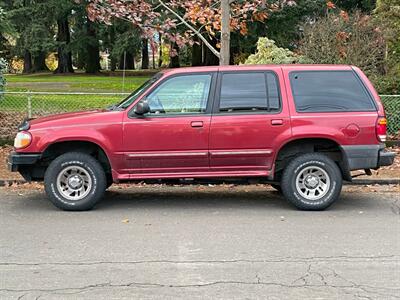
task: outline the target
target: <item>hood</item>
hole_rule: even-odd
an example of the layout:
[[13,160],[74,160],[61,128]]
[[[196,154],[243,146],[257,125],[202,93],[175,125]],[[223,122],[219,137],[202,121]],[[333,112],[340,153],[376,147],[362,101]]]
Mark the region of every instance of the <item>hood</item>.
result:
[[120,115],[121,111],[94,110],[93,110],[89,111],[85,111],[66,113],[47,116],[29,120],[30,128],[33,129],[47,127],[54,127],[74,125],[78,126],[83,125],[87,126],[87,125],[95,123],[110,122],[110,116]]

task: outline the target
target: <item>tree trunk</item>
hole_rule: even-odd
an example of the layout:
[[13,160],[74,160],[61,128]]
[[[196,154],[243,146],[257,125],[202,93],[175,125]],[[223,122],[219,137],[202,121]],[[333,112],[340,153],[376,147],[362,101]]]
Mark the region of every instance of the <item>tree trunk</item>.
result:
[[93,23],[87,17],[86,27],[87,31],[86,32],[88,40],[87,42],[86,49],[87,54],[86,63],[86,73],[92,73],[90,74],[98,73],[100,70],[100,61],[99,48],[99,44],[96,33],[96,30]]
[[148,40],[146,39],[142,39],[142,64],[141,69],[148,69],[149,67],[149,61],[148,44]]
[[162,49],[162,35],[163,34],[159,33],[159,56],[158,67],[160,68],[162,65],[162,54],[163,56]]
[[127,51],[126,50],[125,63],[124,65],[124,53],[122,53],[120,58],[119,65],[118,69],[123,70],[125,65],[125,70],[130,69],[134,70],[135,68],[135,59],[133,54]]
[[[110,53],[112,53],[112,48],[115,47],[115,34],[116,36],[115,29],[116,29],[115,25],[114,25],[110,27],[109,36],[110,43],[111,47]],[[111,71],[115,71],[117,67],[117,59],[112,55],[109,56],[110,60],[110,69]]]
[[180,67],[179,56],[179,48],[176,43],[172,43],[171,46],[174,50],[175,50],[176,54],[175,56],[171,56],[170,58],[170,62],[169,67],[172,68],[178,68]]
[[85,69],[86,61],[86,51],[83,49],[79,49],[76,54],[75,57],[75,65],[79,70]]
[[33,70],[34,72],[41,71],[49,71],[49,70],[45,62],[46,57],[46,53],[41,51],[38,55],[34,57],[33,62]]
[[203,65],[202,56],[202,45],[198,38],[196,37],[194,37],[194,39],[195,43],[193,44],[192,51],[192,66],[199,66]]
[[220,61],[220,65],[229,65],[230,57],[230,9],[229,0],[221,0],[221,42]]
[[54,73],[70,73],[74,72],[72,65],[72,57],[71,52],[66,49],[70,42],[70,36],[68,20],[67,16],[57,19],[57,28],[58,26],[57,36],[58,48],[57,46],[58,58],[58,66]]
[[126,54],[126,62],[125,69],[129,69],[131,70],[135,69],[134,59],[134,55],[131,53],[127,51]]
[[[203,58],[204,56],[203,65],[207,66],[218,65],[219,65],[220,62],[218,57],[207,47],[203,47]],[[209,43],[214,46],[216,45],[216,40],[212,39],[214,40],[210,40]]]
[[110,69],[111,71],[115,71],[117,66],[117,61],[112,55],[110,58]]
[[25,50],[24,55],[24,60],[23,73],[31,73],[33,72],[32,67],[32,58],[31,54],[29,50]]
[[124,53],[122,53],[120,57],[118,68],[119,70],[123,70],[125,66],[124,61]]

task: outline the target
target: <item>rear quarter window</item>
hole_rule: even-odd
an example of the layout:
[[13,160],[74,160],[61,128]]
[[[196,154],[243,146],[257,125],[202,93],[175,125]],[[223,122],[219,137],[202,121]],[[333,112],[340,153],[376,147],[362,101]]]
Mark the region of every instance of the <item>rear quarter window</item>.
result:
[[376,107],[366,89],[363,85],[361,81],[353,71],[295,71],[290,73],[290,79],[293,96],[297,112],[331,112],[354,111],[376,111]]

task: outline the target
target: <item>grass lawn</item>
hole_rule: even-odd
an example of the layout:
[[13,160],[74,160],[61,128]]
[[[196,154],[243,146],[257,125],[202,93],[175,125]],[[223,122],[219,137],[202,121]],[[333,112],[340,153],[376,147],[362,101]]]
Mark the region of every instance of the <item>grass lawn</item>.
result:
[[122,76],[110,76],[107,74],[91,75],[87,75],[83,73],[78,73],[70,75],[56,75],[49,73],[43,73],[27,75],[6,75],[7,84],[6,87],[6,91],[48,91],[71,92],[130,92],[139,86],[149,78],[149,76],[146,72],[142,77],[139,72],[139,76],[126,76],[124,86]]
[[[56,75],[49,73],[39,73],[41,74],[23,75],[6,75],[7,84],[6,87],[6,92],[24,92],[28,91],[37,92],[65,92],[116,93],[130,93],[150,78],[148,73],[147,76],[126,76],[123,89],[123,80],[121,76],[109,76],[108,74],[92,75],[87,75],[83,73],[78,73],[70,75]],[[33,115],[40,114],[38,115],[53,113],[99,108],[103,108],[109,105],[117,103],[127,96],[121,95],[63,95],[55,94],[37,95],[33,94],[31,97],[31,109]],[[0,111],[7,112],[5,111],[26,112],[28,109],[28,100],[27,95],[21,94],[5,94],[0,101]]]

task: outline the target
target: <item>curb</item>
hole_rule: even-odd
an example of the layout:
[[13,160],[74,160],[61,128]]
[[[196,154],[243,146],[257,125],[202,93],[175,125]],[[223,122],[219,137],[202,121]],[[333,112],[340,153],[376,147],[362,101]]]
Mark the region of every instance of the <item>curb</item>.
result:
[[0,180],[0,187],[9,186],[13,185],[14,184],[21,184],[28,183],[24,180]]
[[355,179],[351,182],[346,182],[343,184],[348,185],[376,185],[374,184],[383,185],[388,185],[392,184],[396,185],[400,184],[400,178],[393,178],[389,179]]
[[[400,178],[392,178],[390,179],[354,179],[351,183],[346,181],[342,184],[347,185],[400,185]],[[0,187],[10,186],[14,184],[24,184],[28,183],[27,181],[23,180],[0,180]],[[235,182],[235,184],[249,184],[248,182],[240,181],[239,182]],[[196,185],[196,182],[192,182],[190,183],[195,183]],[[197,184],[201,184],[203,183],[199,183]]]

